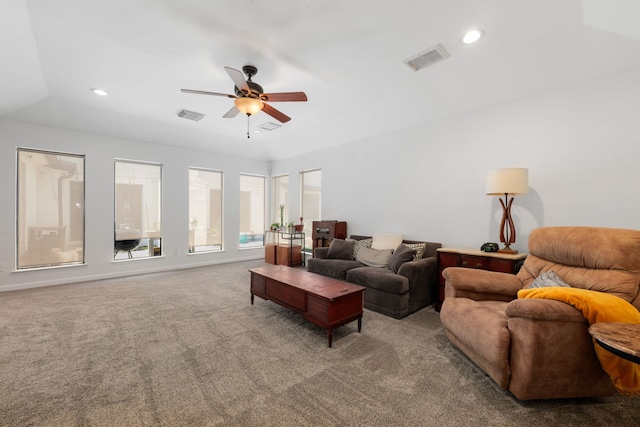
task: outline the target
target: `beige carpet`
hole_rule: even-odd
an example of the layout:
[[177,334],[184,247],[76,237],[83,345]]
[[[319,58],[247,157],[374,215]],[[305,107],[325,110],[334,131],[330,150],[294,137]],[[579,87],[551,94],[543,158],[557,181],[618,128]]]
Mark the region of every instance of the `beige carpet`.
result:
[[451,345],[443,334],[438,314],[430,307],[399,321],[366,309],[360,334],[355,321],[336,330],[333,348],[327,348],[325,332],[274,304],[257,298],[253,307],[250,302],[248,269],[264,263],[254,261],[30,290],[0,293],[0,426],[500,426],[627,426],[640,424],[640,399],[618,395],[602,399],[520,402],[504,392]]

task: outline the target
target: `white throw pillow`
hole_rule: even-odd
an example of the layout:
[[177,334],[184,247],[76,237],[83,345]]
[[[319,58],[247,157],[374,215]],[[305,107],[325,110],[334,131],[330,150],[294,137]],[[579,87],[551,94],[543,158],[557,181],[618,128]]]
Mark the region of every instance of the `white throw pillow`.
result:
[[379,250],[389,249],[393,250],[399,246],[402,242],[404,237],[403,234],[395,233],[374,233],[373,235],[372,244],[371,248]]

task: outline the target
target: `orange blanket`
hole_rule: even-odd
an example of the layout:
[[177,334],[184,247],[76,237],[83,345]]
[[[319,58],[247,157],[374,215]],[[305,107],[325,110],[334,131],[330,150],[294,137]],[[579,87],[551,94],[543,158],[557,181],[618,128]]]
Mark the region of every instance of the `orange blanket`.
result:
[[[597,322],[618,322],[640,324],[640,312],[632,305],[621,298],[606,293],[576,288],[558,287],[546,287],[544,288],[523,289],[518,292],[518,298],[541,298],[561,301],[569,304],[580,310],[587,321],[591,325]],[[629,394],[640,394],[640,365],[616,356],[594,343],[596,354],[602,367],[609,375],[614,385],[619,391]]]

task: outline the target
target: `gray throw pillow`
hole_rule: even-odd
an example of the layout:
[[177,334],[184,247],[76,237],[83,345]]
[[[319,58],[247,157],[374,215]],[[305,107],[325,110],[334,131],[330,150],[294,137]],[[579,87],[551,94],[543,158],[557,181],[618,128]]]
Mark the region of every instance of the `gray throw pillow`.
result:
[[326,258],[331,259],[354,260],[353,256],[355,240],[333,239],[330,244],[327,254]]
[[416,251],[408,246],[404,244],[400,244],[394,251],[389,261],[388,268],[396,274],[403,263],[414,260],[414,258]]
[[355,259],[359,262],[368,266],[377,267],[387,267],[390,259],[392,255],[392,249],[379,250],[363,247],[358,252],[358,257]]
[[529,289],[533,288],[550,287],[572,287],[565,282],[555,273],[551,270],[548,271],[540,274],[528,287]]

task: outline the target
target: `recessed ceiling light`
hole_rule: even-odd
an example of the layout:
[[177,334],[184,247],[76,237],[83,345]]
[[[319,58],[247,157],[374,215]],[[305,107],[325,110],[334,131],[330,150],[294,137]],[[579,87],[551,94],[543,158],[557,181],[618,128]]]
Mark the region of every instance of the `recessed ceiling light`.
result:
[[465,44],[472,44],[476,42],[481,38],[484,36],[484,30],[480,29],[475,29],[469,31],[465,33],[461,41]]
[[92,88],[91,91],[95,94],[101,96],[105,96],[109,93],[104,90],[95,88]]

